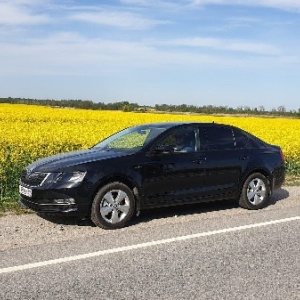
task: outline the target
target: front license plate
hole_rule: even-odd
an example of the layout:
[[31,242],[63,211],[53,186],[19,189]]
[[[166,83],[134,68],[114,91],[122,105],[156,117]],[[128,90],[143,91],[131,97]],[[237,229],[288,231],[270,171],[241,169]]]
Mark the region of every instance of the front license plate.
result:
[[24,195],[28,197],[32,197],[32,190],[21,185],[19,185],[19,190],[20,194]]

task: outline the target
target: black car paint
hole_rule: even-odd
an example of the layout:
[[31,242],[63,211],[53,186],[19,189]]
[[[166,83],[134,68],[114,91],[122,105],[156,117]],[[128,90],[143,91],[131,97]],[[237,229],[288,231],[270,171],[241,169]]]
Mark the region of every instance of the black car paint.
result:
[[[44,173],[58,172],[87,171],[86,176],[81,184],[73,187],[56,184],[49,186],[42,186],[32,187],[33,194],[31,198],[21,195],[20,202],[27,207],[42,213],[60,213],[84,217],[89,216],[93,199],[99,188],[113,181],[123,182],[134,191],[137,211],[148,208],[213,200],[235,199],[239,197],[243,183],[252,172],[260,172],[268,178],[271,184],[271,190],[280,187],[284,180],[284,163],[279,155],[280,147],[267,144],[244,132],[242,133],[248,138],[248,144],[244,149],[230,150],[222,150],[206,149],[201,143],[197,147],[197,152],[189,153],[167,153],[156,151],[157,143],[178,127],[191,127],[198,131],[201,140],[205,140],[203,130],[211,126],[225,126],[211,123],[166,123],[167,130],[138,152],[126,151],[100,150],[96,148],[57,155],[39,160],[27,167],[27,173],[38,172]],[[72,198],[76,199],[76,204],[66,205],[51,205],[51,201],[58,197],[63,199]],[[21,180],[20,185],[28,186]]]

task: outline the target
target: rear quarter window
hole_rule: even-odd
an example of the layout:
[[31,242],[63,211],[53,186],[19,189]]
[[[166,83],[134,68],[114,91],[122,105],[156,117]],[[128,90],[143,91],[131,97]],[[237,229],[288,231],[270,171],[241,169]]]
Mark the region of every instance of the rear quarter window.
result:
[[245,149],[247,146],[249,139],[247,136],[237,129],[233,129],[234,137],[234,145],[235,149]]

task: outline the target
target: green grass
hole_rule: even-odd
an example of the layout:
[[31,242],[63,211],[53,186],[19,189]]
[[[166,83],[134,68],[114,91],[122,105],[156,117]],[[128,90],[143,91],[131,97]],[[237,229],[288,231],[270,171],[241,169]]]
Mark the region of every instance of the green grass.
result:
[[287,175],[285,179],[284,185],[287,186],[300,186],[300,176],[294,175]]

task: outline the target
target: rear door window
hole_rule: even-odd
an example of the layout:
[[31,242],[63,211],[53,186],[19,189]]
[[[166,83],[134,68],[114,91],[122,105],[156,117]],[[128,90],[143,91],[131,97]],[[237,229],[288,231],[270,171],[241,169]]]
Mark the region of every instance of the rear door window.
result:
[[235,144],[233,131],[230,127],[216,126],[210,126],[212,127],[207,127],[204,129],[205,141],[203,148],[203,150],[231,150],[235,149]]

